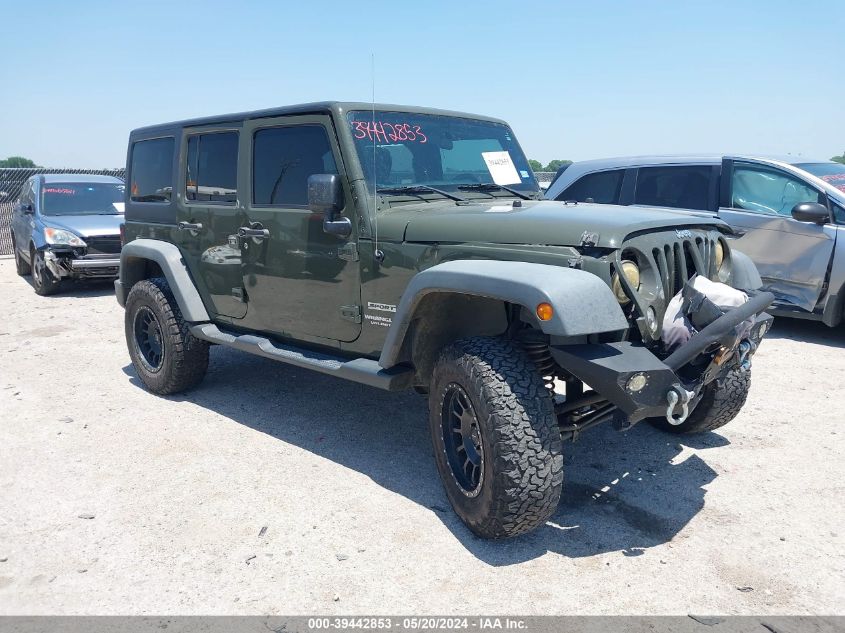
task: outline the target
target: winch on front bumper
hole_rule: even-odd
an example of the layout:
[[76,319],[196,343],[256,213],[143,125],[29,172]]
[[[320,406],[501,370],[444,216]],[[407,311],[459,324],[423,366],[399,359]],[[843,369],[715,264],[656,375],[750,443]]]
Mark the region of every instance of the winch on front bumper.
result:
[[670,424],[680,424],[701,398],[703,387],[735,368],[747,371],[752,356],[771,324],[772,317],[764,312],[774,299],[772,293],[755,293],[745,304],[728,311],[698,332],[686,343],[662,359],[641,343],[626,341],[593,344],[557,345],[552,341],[549,349],[555,361],[578,379],[593,389],[592,393],[568,397],[558,414],[568,414],[590,406],[591,414],[579,424],[565,430],[576,432],[612,418],[619,429],[626,429],[645,418],[665,416]]

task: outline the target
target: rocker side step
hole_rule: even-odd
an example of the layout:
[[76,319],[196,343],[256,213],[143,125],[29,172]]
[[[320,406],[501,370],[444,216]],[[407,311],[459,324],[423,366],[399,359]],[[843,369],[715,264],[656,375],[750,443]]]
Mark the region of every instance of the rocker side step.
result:
[[190,331],[197,338],[300,367],[390,391],[397,391],[410,388],[413,383],[414,372],[411,368],[399,366],[388,369],[382,368],[377,361],[365,358],[349,359],[342,357],[279,343],[266,338],[250,334],[233,334],[222,331],[214,324],[206,323],[191,326]]

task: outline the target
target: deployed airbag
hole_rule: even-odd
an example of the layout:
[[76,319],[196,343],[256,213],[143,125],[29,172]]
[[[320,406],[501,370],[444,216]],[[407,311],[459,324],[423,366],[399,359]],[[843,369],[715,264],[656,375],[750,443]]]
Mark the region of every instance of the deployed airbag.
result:
[[[749,298],[746,293],[722,283],[714,282],[697,274],[672,298],[665,312],[661,337],[664,344],[668,350],[673,350],[688,342],[693,335],[720,317],[727,311],[746,303]],[[754,322],[750,319],[737,326],[737,333],[743,338]]]

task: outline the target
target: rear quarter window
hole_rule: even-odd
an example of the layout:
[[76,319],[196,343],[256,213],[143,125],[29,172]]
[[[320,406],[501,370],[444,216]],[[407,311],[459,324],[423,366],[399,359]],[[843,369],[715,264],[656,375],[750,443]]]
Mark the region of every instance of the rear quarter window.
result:
[[174,137],[165,137],[155,139],[138,141],[133,144],[131,153],[130,176],[130,200],[134,202],[169,202],[172,196],[173,184],[173,169]]
[[618,204],[625,170],[616,170],[597,172],[585,175],[570,186],[557,196],[556,200],[585,202],[589,199],[595,203],[608,204]]

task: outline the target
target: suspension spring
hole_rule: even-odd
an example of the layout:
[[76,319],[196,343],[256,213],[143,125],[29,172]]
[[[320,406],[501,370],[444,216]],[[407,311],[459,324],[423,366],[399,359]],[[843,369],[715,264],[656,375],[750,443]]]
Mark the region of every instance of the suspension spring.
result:
[[535,335],[524,338],[520,342],[527,355],[536,367],[540,376],[544,379],[546,388],[552,393],[554,393],[554,380],[558,372],[558,366],[551,354],[548,343],[542,335],[538,336]]

